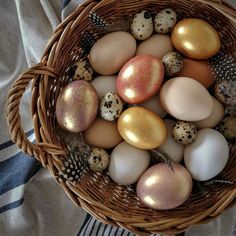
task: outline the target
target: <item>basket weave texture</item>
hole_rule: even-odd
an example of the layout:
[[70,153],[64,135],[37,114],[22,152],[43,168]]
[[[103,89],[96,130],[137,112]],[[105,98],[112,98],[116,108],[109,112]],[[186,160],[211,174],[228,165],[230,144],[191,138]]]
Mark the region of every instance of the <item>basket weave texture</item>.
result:
[[[190,198],[182,205],[176,209],[165,211],[159,211],[147,208],[140,203],[133,188],[129,186],[119,186],[112,181],[107,173],[103,174],[87,172],[78,184],[74,185],[68,181],[64,181],[58,177],[58,172],[62,167],[67,151],[66,147],[56,134],[57,124],[55,117],[55,102],[62,87],[68,83],[68,78],[64,76],[66,69],[82,55],[80,46],[86,31],[91,33],[98,38],[107,33],[95,27],[88,19],[89,13],[93,12],[111,24],[118,22],[122,19],[130,20],[134,14],[144,9],[155,12],[167,7],[173,7],[177,12],[179,19],[190,17],[202,18],[212,24],[220,34],[222,45],[222,50],[226,53],[231,54],[236,61],[236,11],[231,8],[225,2],[218,0],[150,0],[141,1],[137,0],[132,1],[126,0],[105,0],[98,2],[91,0],[82,5],[58,26],[44,52],[41,62],[24,73],[16,80],[9,93],[6,110],[9,127],[13,140],[24,152],[40,161],[44,167],[48,168],[57,181],[76,205],[80,206],[103,222],[116,226],[120,226],[139,235],[148,235],[152,233],[175,234],[183,231],[191,225],[209,222],[235,203],[236,190],[235,185],[218,184],[209,186],[205,192],[193,192]],[[32,100],[31,107],[36,139],[36,144],[31,143],[27,138],[21,124],[19,109],[21,99],[27,86],[32,80]],[[230,159],[221,177],[236,182],[235,166],[236,162],[236,142],[230,144]]]

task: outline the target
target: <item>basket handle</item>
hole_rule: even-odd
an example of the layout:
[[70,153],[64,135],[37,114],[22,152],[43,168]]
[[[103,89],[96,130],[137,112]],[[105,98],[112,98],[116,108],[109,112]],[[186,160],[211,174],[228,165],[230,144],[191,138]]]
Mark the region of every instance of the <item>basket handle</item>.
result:
[[6,109],[6,115],[10,133],[12,140],[22,151],[30,156],[34,156],[34,157],[42,162],[45,160],[45,155],[48,154],[55,154],[55,153],[59,154],[64,155],[64,151],[59,147],[53,144],[43,143],[39,143],[35,144],[29,141],[21,125],[21,120],[19,108],[20,106],[20,102],[25,91],[30,81],[39,79],[42,77],[39,75],[47,75],[53,78],[57,78],[57,74],[53,68],[46,66],[46,62],[41,62],[29,69],[18,77],[12,86],[10,90],[7,98]]

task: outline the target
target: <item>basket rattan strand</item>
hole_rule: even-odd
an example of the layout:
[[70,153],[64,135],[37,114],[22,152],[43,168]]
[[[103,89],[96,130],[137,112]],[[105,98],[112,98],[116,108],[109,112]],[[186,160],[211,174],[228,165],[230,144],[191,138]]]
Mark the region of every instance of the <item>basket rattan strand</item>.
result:
[[[234,186],[219,184],[209,187],[206,193],[193,193],[189,200],[181,206],[175,209],[167,211],[159,211],[146,208],[138,200],[133,189],[128,186],[119,186],[112,182],[108,174],[96,174],[86,173],[85,177],[76,185],[58,179],[58,170],[63,167],[62,161],[65,157],[66,150],[65,146],[58,138],[55,131],[57,126],[55,119],[55,101],[61,88],[69,81],[65,79],[60,79],[70,64],[79,57],[81,39],[84,31],[88,29],[99,37],[104,33],[93,25],[88,19],[89,12],[94,12],[110,23],[122,18],[130,19],[136,12],[145,9],[155,12],[168,6],[176,9],[179,18],[196,17],[204,19],[213,25],[220,34],[223,50],[235,57],[236,47],[236,12],[224,2],[219,0],[155,0],[135,1],[123,0],[118,1],[112,0],[104,0],[100,2],[90,0],[80,7],[58,26],[44,52],[41,62],[19,76],[13,85],[9,93],[6,110],[7,118],[12,139],[22,151],[39,160],[43,166],[48,168],[57,181],[76,205],[80,206],[88,212],[103,222],[116,226],[120,226],[139,235],[149,235],[152,231],[164,234],[175,234],[183,231],[191,225],[209,222],[235,203],[236,190]],[[30,81],[32,81],[32,115],[36,140],[35,144],[31,143],[27,138],[21,125],[19,109],[20,102],[26,88]],[[232,181],[236,181],[236,173],[234,169],[236,161],[236,143],[231,143],[230,148],[230,160],[222,175]]]

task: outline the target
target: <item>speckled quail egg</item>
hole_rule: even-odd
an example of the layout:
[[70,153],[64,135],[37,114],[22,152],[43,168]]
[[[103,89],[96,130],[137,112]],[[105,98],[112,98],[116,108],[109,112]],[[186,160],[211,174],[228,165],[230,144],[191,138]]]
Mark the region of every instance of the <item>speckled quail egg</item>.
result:
[[131,26],[131,32],[136,39],[141,40],[145,40],[149,38],[152,35],[154,27],[153,26],[153,22],[152,17],[150,13],[144,10],[134,16]]
[[102,98],[100,104],[100,114],[103,119],[110,121],[112,121],[119,117],[122,111],[123,107],[123,103],[121,99],[117,93],[113,92],[107,92]]
[[226,117],[220,122],[219,127],[219,131],[223,134],[226,139],[232,140],[236,138],[236,117],[234,116],[229,116],[227,117]]
[[172,131],[172,135],[175,140],[176,141],[181,144],[185,145],[189,144],[193,142],[197,135],[197,129],[195,125],[190,122],[184,121],[178,121],[175,125]]
[[92,80],[93,73],[94,73],[93,69],[87,60],[80,60],[76,62],[75,62],[70,70],[71,70],[72,81],[73,80],[83,80],[88,82]]
[[218,100],[224,104],[229,105],[231,105],[233,98],[233,83],[229,80],[220,80],[215,83],[214,89],[215,95]]
[[171,31],[176,23],[177,18],[176,13],[173,9],[169,8],[167,8],[160,11],[160,12],[156,14],[154,22],[156,32],[164,34],[171,32]]
[[91,170],[95,172],[101,172],[107,168],[109,163],[110,157],[110,156],[104,149],[100,148],[94,147],[91,152],[88,158],[88,163]]
[[168,76],[173,76],[180,72],[182,70],[183,66],[183,58],[181,54],[177,52],[170,52],[166,54],[165,54],[162,59],[162,62],[164,66],[165,70],[165,74]]

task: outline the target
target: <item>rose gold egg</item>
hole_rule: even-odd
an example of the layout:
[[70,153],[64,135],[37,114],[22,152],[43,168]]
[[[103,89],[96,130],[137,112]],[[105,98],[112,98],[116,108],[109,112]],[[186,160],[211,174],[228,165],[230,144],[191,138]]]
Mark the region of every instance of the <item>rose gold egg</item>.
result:
[[127,102],[132,104],[135,103],[139,103],[143,102],[149,98],[156,93],[159,89],[163,80],[164,73],[164,69],[161,60],[154,56],[148,55],[140,55],[133,58],[126,63],[122,68],[118,75],[116,84],[118,92],[122,99]]
[[96,92],[92,86],[87,82],[80,80],[68,84],[64,89],[59,95],[56,104],[56,117],[59,124],[62,128],[68,131],[76,133],[85,131],[88,127],[92,124],[96,117],[98,108],[98,97]]
[[163,210],[171,209],[179,206],[187,200],[191,193],[192,189],[192,179],[190,174],[186,168],[181,165],[177,163],[174,164],[173,171],[167,164],[161,163],[153,166],[146,171],[141,177],[137,185],[137,194],[142,203],[147,206],[154,209]]

